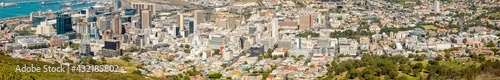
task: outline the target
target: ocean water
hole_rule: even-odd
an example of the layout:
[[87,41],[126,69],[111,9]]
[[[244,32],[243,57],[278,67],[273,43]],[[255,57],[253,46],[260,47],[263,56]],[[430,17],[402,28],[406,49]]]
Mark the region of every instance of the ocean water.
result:
[[[0,8],[0,19],[9,18],[9,17],[26,16],[30,16],[28,15],[32,12],[43,11],[51,10],[54,11],[58,11],[62,9],[69,8],[67,7],[63,7],[60,5],[67,1],[71,1],[69,0],[45,0],[48,1],[54,1],[59,2],[58,4],[42,5],[41,4],[40,0],[36,0],[39,2],[23,3],[18,3],[17,6],[1,7]],[[71,9],[79,9],[95,5],[95,3],[87,3],[89,4],[77,5],[69,7]],[[31,1],[35,1],[33,0],[0,0],[0,4],[2,2],[6,3],[9,2],[18,2]],[[76,4],[76,1],[73,0],[72,4]]]

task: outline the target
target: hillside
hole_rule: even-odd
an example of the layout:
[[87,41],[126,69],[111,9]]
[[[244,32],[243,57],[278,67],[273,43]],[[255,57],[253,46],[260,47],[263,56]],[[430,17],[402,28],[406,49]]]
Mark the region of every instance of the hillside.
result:
[[103,80],[140,80],[155,79],[157,78],[148,77],[136,74],[113,73],[79,73],[73,72],[68,74],[64,72],[65,73],[46,73],[42,72],[34,73],[27,73],[15,72],[16,68],[16,65],[20,65],[20,66],[25,64],[29,65],[33,64],[35,66],[41,67],[44,65],[57,66],[60,64],[53,64],[45,62],[39,61],[32,61],[21,59],[16,59],[0,55],[0,80],[35,80],[33,79],[40,80],[56,80],[77,79],[83,79],[90,80],[94,79]]

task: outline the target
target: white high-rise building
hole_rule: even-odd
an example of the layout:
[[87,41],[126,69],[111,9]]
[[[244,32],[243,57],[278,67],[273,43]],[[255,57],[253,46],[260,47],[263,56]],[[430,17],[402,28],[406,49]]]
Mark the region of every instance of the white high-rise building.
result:
[[50,33],[54,33],[50,31],[53,31],[50,29],[54,29],[51,27],[53,26],[47,25],[47,22],[41,22],[40,25],[37,26],[35,34],[44,35],[49,35]]
[[440,10],[440,2],[437,0],[434,2],[434,10],[435,12],[439,12]]
[[277,19],[273,19],[272,24],[272,37],[277,38],[278,38],[278,20]]

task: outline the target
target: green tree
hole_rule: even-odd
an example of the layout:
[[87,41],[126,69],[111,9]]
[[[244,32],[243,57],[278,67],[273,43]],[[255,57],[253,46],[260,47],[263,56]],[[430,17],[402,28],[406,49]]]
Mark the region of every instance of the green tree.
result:
[[489,42],[488,42],[486,46],[489,47],[495,47],[495,43],[491,41]]
[[435,60],[440,61],[443,59],[443,56],[438,55],[435,59]]
[[218,49],[213,49],[214,53],[214,55],[221,55],[220,52],[220,50]]
[[122,56],[120,59],[127,62],[131,62],[130,61],[132,58],[128,56]]
[[389,78],[391,79],[395,79],[396,77],[399,73],[400,72],[394,71],[390,71],[389,74]]

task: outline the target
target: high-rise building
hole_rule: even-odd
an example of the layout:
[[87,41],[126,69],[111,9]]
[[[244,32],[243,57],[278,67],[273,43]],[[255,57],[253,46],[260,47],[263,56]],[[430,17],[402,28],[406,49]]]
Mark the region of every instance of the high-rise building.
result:
[[56,33],[59,34],[66,34],[64,33],[68,32],[72,31],[72,23],[71,16],[69,14],[65,13],[64,14],[62,13],[57,13],[56,21],[57,19],[56,26],[56,30],[57,28]]
[[111,20],[112,23],[111,24],[112,26],[111,27],[113,34],[122,34],[122,25],[121,16],[120,15],[116,15],[112,17],[112,22]]
[[93,16],[95,16],[96,11],[94,7],[90,7],[85,9],[86,11],[85,16],[86,14],[87,19]]
[[136,11],[140,11],[147,10],[149,11],[153,14],[151,15],[156,15],[156,9],[154,8],[156,8],[154,3],[131,3],[133,9],[134,8],[138,10]]
[[78,28],[77,32],[81,34],[82,34],[82,36],[85,34],[89,34],[90,32],[90,28],[86,22],[79,22],[81,23],[77,23],[77,28],[78,26],[77,30]]
[[204,11],[200,10],[195,10],[193,14],[194,16],[195,21],[194,19],[194,21],[196,25],[200,23],[204,23],[205,22],[204,18],[205,19]]
[[179,15],[179,24],[178,22],[180,30],[181,31],[185,30],[184,29],[184,15],[182,13],[177,15]]
[[108,30],[112,28],[110,28],[110,24],[111,24],[109,20],[103,17],[102,16],[100,20],[99,18],[97,24],[99,29],[104,30]]
[[120,41],[116,40],[107,40],[106,42],[105,40],[104,46],[102,51],[101,51],[103,56],[106,57],[114,57],[121,56],[120,43]]
[[78,29],[80,30],[78,30],[81,35],[81,42],[79,46],[80,59],[81,58],[88,58],[92,56],[91,54],[89,36],[90,38],[89,32],[90,34],[90,26],[85,22],[81,22],[79,23],[78,24]]
[[258,45],[252,46],[251,45],[250,49],[251,56],[259,56],[264,54],[265,53],[264,50],[264,45],[260,44],[256,44]]
[[434,5],[434,10],[435,12],[439,12],[440,10],[440,4],[439,0],[435,0]]
[[141,28],[144,29],[147,27],[151,26],[151,14],[148,10],[145,10],[141,11]]
[[40,25],[39,24],[36,28],[36,30],[35,34],[41,35],[45,35],[53,33],[54,32],[50,32],[52,31],[50,30],[54,28],[50,25],[47,25],[47,22],[41,22]]
[[193,21],[189,21],[189,32],[190,34],[194,33],[195,29],[196,26],[194,24],[196,23]]
[[278,20],[277,19],[273,19],[272,24],[272,37],[277,38],[278,38]]
[[91,48],[90,50],[90,44],[86,43],[81,44],[79,46],[79,50],[80,58],[88,58],[92,57],[91,50],[90,52]]
[[34,16],[30,19],[32,20],[32,25],[34,26],[41,25],[39,24],[47,18],[44,16]]
[[121,8],[121,1],[119,0],[113,0],[113,7],[116,11],[117,10],[120,8]]

